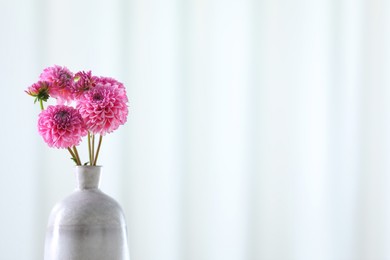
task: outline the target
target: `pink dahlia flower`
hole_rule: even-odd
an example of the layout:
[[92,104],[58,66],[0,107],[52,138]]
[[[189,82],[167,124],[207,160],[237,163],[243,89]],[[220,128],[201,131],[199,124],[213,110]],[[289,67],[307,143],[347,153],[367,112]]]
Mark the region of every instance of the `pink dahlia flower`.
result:
[[125,89],[124,85],[120,82],[112,78],[108,77],[97,77],[96,79],[96,83],[102,85],[111,85],[111,86],[116,88]]
[[75,73],[73,80],[74,81],[72,85],[71,89],[73,96],[74,99],[76,100],[85,92],[93,88],[96,84],[97,77],[93,76],[92,77],[91,71],[86,72],[82,71]]
[[38,81],[29,87],[25,92],[31,96],[35,97],[36,98],[35,101],[40,101],[38,100],[47,101],[49,97],[49,93],[50,85],[48,82],[44,81]]
[[94,134],[99,134],[104,135],[115,130],[126,122],[128,113],[128,109],[127,104],[128,100],[125,89],[122,83],[112,79],[108,80],[104,78],[100,78],[98,79],[95,87],[85,93],[77,102],[77,108],[84,120],[89,131],[90,131]]
[[82,137],[87,134],[87,130],[84,122],[79,112],[75,108],[63,105],[58,105],[54,106],[48,106],[46,110],[42,111],[39,115],[38,124],[38,130],[39,134],[43,137],[44,141],[51,147],[62,148],[66,148],[78,145],[80,142]]
[[56,98],[61,105],[65,102],[70,102],[72,99],[72,94],[73,74],[70,70],[65,67],[57,66],[59,65],[55,65],[44,69],[40,76],[40,80],[47,81],[51,83],[50,96]]

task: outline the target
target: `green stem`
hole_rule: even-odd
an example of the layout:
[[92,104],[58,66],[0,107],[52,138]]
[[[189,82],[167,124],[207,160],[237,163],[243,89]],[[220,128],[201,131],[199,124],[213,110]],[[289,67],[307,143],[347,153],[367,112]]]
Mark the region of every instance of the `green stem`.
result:
[[76,146],[73,146],[74,153],[76,157],[77,163],[79,165],[81,165],[81,161],[77,150]]
[[77,160],[75,155],[71,149],[70,148],[69,146],[68,148],[67,148],[72,157],[76,163],[77,166]]
[[88,146],[89,156],[90,164],[91,166],[93,162],[92,160],[91,145],[91,141],[90,132],[88,132]]
[[94,162],[95,158],[94,160],[95,152],[95,136],[93,133],[92,138],[92,145],[91,160],[91,166],[93,166]]
[[43,101],[41,100],[39,100],[41,110],[44,110]]
[[103,136],[101,135],[100,134],[98,146],[95,159],[94,162],[94,164],[92,165],[96,166],[97,161],[100,150],[101,145]]

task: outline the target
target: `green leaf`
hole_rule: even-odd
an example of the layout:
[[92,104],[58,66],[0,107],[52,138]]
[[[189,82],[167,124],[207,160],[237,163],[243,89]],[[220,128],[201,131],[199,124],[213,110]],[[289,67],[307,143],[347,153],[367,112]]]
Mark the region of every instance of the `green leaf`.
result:
[[77,160],[75,158],[71,157],[70,159],[76,163],[77,166]]

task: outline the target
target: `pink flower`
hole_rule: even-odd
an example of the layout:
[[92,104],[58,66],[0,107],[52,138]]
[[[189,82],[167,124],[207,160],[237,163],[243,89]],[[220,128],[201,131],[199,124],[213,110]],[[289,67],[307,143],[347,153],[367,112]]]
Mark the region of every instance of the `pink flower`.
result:
[[63,105],[57,105],[55,106],[48,106],[46,110],[42,111],[39,115],[38,122],[38,130],[39,134],[43,137],[44,141],[51,147],[62,148],[66,148],[78,145],[80,142],[82,137],[87,134],[87,130],[85,126],[84,122],[79,112],[75,108]]
[[95,86],[96,84],[97,77],[93,76],[92,77],[91,71],[85,72],[84,71],[80,71],[75,74],[73,79],[74,83],[72,84],[71,91],[75,100],[77,100],[84,92],[89,90]]
[[35,97],[35,101],[34,102],[42,100],[43,101],[47,101],[49,97],[49,93],[50,85],[48,82],[44,81],[38,81],[29,87],[25,92],[31,96]]
[[94,134],[99,134],[104,135],[113,131],[126,122],[128,113],[128,109],[127,105],[128,99],[123,84],[113,79],[107,78],[98,78],[95,87],[85,93],[78,101],[76,106],[84,120],[89,131],[90,131]]
[[125,89],[123,84],[120,82],[112,78],[108,77],[97,77],[96,82],[102,85],[110,85],[114,87],[119,88]]
[[71,92],[73,81],[73,73],[65,67],[61,67],[55,64],[54,66],[44,69],[40,76],[40,80],[46,81],[50,82],[51,86],[50,91],[50,96],[57,98],[58,102],[61,104],[67,101],[68,102],[72,100],[72,92]]

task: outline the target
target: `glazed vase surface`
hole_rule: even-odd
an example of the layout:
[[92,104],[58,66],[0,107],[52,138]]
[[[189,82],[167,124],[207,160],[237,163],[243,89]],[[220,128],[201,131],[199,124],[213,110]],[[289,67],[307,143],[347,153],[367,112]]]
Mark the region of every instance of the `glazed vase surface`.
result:
[[119,204],[99,189],[99,183],[101,171],[101,167],[97,166],[76,166],[76,173],[77,189],[71,194],[56,204],[50,214],[45,241],[45,260],[129,260],[129,252],[128,248],[126,224],[123,212]]

